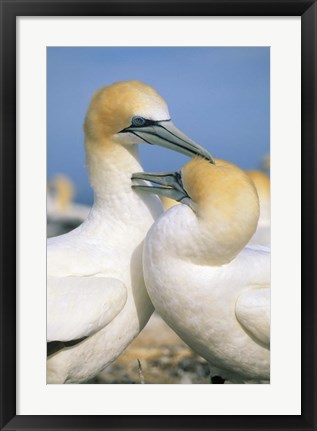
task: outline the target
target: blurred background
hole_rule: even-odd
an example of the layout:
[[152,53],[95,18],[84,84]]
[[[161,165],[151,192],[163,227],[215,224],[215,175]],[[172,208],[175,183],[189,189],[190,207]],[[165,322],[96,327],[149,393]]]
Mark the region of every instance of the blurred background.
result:
[[[83,122],[87,108],[93,93],[101,87],[117,81],[136,79],[151,85],[164,97],[168,104],[171,117],[176,126],[207,149],[216,157],[231,161],[246,169],[260,168],[265,155],[269,153],[270,113],[270,48],[262,47],[221,48],[213,47],[116,48],[85,48],[49,47],[47,52],[47,174],[49,179],[58,173],[66,174],[74,182],[76,189],[75,200],[80,203],[92,204],[92,193],[85,169],[85,158],[83,144]],[[177,170],[188,161],[186,157],[159,147],[144,145],[140,148],[142,163],[145,171],[162,171]]]
[[[93,93],[101,87],[122,80],[140,80],[153,86],[168,104],[171,117],[176,126],[198,143],[208,149],[213,156],[234,162],[243,169],[258,169],[269,172],[270,129],[270,51],[268,47],[77,47],[48,47],[47,52],[47,166],[48,188],[47,200],[48,236],[58,235],[74,228],[87,217],[93,198],[85,167],[83,124],[86,111]],[[114,363],[90,383],[209,383],[209,372],[206,362],[191,351],[161,319],[155,314],[140,335]],[[145,171],[176,171],[188,161],[187,157],[160,147],[140,144],[141,161]]]

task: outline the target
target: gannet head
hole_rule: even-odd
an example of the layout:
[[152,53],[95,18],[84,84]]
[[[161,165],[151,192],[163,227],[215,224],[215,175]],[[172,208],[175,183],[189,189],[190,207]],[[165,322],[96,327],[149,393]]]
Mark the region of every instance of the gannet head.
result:
[[197,154],[213,162],[212,156],[202,147],[193,141],[175,127],[171,121],[167,105],[163,98],[150,86],[137,81],[127,81],[117,83],[100,89],[93,97],[85,119],[84,128],[86,139],[86,148],[106,147],[109,142],[125,145],[144,143],[166,147],[192,157]]
[[197,158],[185,165],[181,170],[183,185],[184,189],[190,198],[193,210],[201,217],[211,222],[216,222],[215,217],[217,216],[219,220],[229,224],[234,223],[238,231],[240,226],[245,225],[249,231],[248,235],[252,235],[256,228],[259,214],[259,204],[257,192],[252,182],[244,172],[232,163],[217,159],[216,165],[211,165],[201,158]]
[[[180,172],[152,174],[142,173],[134,174],[132,178],[148,180],[160,185],[152,187],[148,186],[133,186],[142,190],[166,196],[174,199],[190,207],[196,217],[195,225],[190,226],[191,232],[183,232],[188,235],[194,235],[193,241],[200,243],[201,256],[211,253],[214,264],[229,262],[247,244],[256,230],[259,214],[259,202],[257,193],[254,185],[245,172],[233,164],[217,159],[215,164],[211,164],[206,159],[196,157],[183,167]],[[195,247],[195,254],[199,255],[199,247]],[[176,216],[180,212],[173,211]]]

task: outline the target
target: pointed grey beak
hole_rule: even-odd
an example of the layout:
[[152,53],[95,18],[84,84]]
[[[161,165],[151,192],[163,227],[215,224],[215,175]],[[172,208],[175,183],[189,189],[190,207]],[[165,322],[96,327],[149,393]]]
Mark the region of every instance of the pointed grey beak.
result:
[[150,125],[141,126],[139,127],[131,125],[131,126],[123,130],[122,132],[130,132],[139,137],[144,141],[150,144],[165,147],[191,157],[198,155],[208,160],[214,164],[214,160],[210,153],[205,149],[194,141],[189,138],[174,125],[171,120],[165,120],[163,121],[152,121]]
[[149,173],[141,172],[139,173],[134,173],[132,176],[132,180],[146,180],[151,182],[163,186],[161,187],[156,186],[138,185],[132,185],[132,188],[159,195],[165,196],[180,202],[186,199],[190,199],[185,190],[183,186],[180,173],[176,172],[169,172]]

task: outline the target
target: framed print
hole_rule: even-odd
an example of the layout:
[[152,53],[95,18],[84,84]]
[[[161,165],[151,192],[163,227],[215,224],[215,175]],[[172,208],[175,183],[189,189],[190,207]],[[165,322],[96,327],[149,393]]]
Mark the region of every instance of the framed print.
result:
[[[41,2],[1,0],[1,125],[1,381],[1,429],[201,429],[316,429],[316,350],[315,245],[316,45],[316,2],[295,0],[271,3],[266,1],[202,2]],[[199,264],[199,282],[216,267],[222,284],[228,275],[227,262],[238,262],[232,271],[247,277],[248,270],[256,273],[250,292],[243,284],[237,295],[221,301],[234,307],[234,326],[221,323],[227,314],[216,314],[218,293],[213,297],[197,295],[195,278],[187,263],[191,245],[191,259]],[[232,173],[233,183],[211,205],[203,192],[209,169],[225,169],[227,182]],[[156,193],[180,201],[180,205],[164,213],[146,234],[154,219],[154,205],[145,180],[153,181]],[[228,160],[246,171],[263,169],[271,176],[271,197],[266,205],[255,177],[218,159]],[[227,209],[214,217],[218,224],[199,224],[219,206]],[[238,260],[248,241],[246,260],[256,255],[255,263]],[[88,218],[90,226],[98,219],[96,230],[84,223],[68,237],[68,232]],[[231,226],[231,213],[238,228],[225,236],[225,226]],[[141,157],[144,171],[133,148],[142,142]],[[71,203],[75,189],[65,174],[76,181],[77,204]],[[185,259],[173,264],[172,247]],[[176,233],[196,216],[201,230],[190,225]],[[166,217],[175,217],[175,227],[169,232]],[[168,325],[156,315],[147,323],[153,310],[152,303]],[[255,303],[261,307],[261,317],[254,318]],[[106,254],[111,265],[98,267]],[[205,240],[210,252],[214,260],[206,260]],[[140,291],[135,285],[142,284],[144,272],[146,288]],[[45,239],[65,232],[66,236],[51,240]],[[86,163],[94,196],[87,181]],[[102,231],[106,219],[111,229]],[[163,259],[157,250],[166,250]],[[192,242],[184,243],[193,234]]]

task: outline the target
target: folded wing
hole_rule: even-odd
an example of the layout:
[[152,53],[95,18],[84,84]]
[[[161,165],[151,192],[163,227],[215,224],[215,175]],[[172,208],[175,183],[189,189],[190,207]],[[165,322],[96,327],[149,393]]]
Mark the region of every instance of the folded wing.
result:
[[118,279],[102,277],[78,277],[74,276],[66,277],[57,277],[49,276],[47,280],[47,341],[64,341],[78,340],[91,335],[101,329],[114,319],[124,306],[127,296],[127,291],[125,285]]
[[239,322],[249,335],[250,335],[258,342],[268,348],[270,347],[270,295],[271,291],[269,286],[265,286],[267,287],[255,288],[243,292],[238,298],[236,305],[236,317]]

